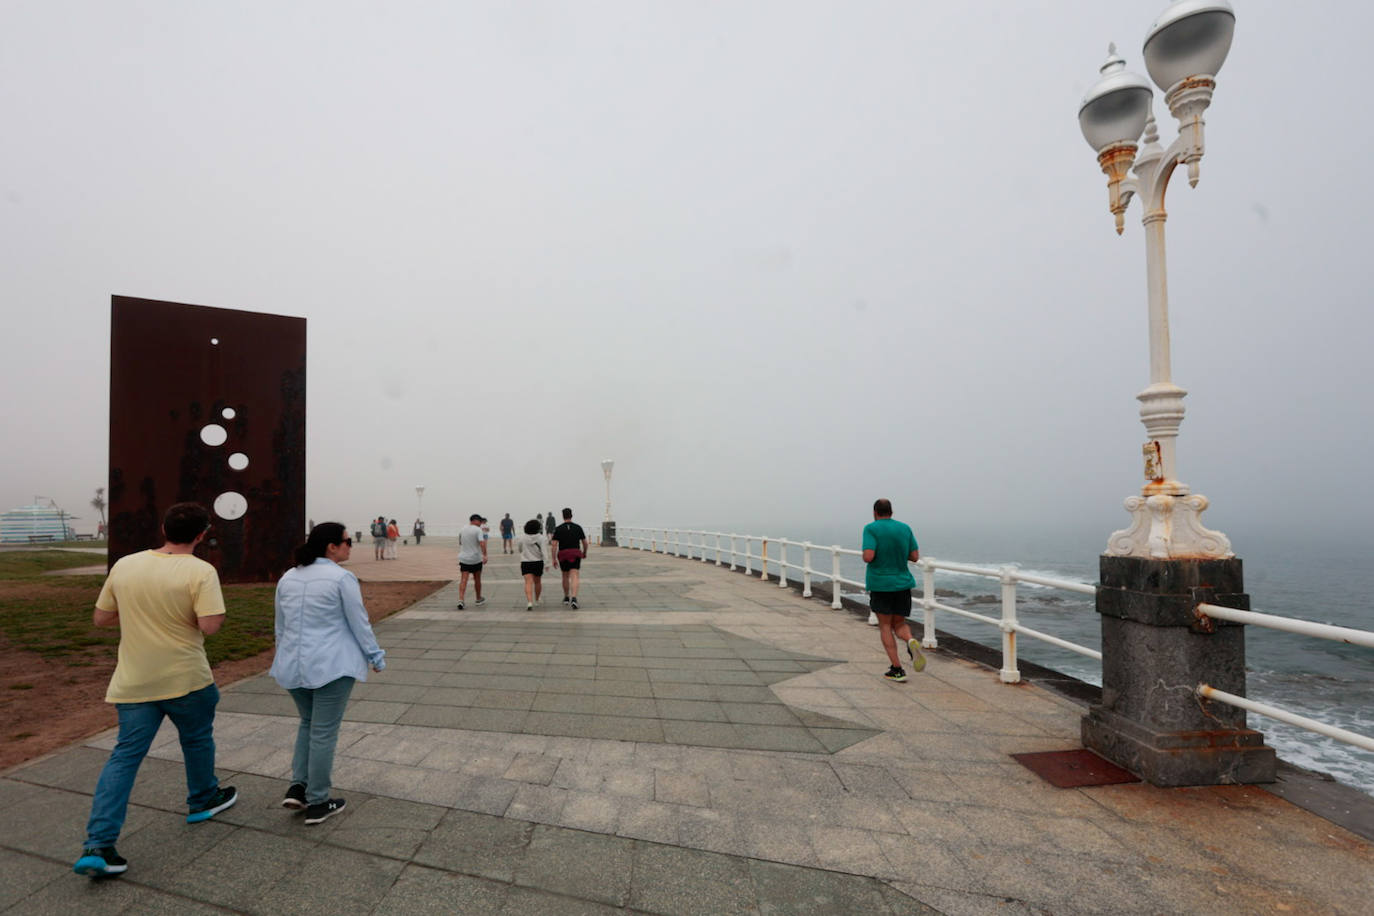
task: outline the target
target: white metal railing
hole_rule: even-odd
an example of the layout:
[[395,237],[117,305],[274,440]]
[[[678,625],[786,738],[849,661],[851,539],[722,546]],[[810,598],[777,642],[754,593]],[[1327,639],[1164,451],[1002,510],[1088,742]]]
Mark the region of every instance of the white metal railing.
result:
[[[1003,664],[998,676],[1007,684],[1020,681],[1015,641],[1018,633],[1099,661],[1101,652],[1025,626],[1016,615],[1016,586],[1021,582],[1086,594],[1096,594],[1094,585],[1020,573],[1013,565],[996,569],[944,562],[929,557],[918,561],[922,577],[923,647],[938,648],[934,612],[941,611],[997,627],[1002,633]],[[842,576],[841,557],[862,558],[862,551],[757,535],[660,528],[619,527],[617,537],[627,547],[687,557],[743,571],[758,577],[766,580],[772,572],[780,588],[789,588],[789,570],[801,583],[803,597],[811,597],[813,577],[831,582],[831,608],[840,610],[842,586],[864,592],[865,583]],[[987,577],[1001,582],[1002,604],[1000,619],[937,601],[933,575],[938,570]],[[814,568],[813,555],[818,552],[830,554],[829,570]],[[791,549],[800,549],[800,564],[796,563]],[[877,624],[876,616],[870,613],[870,624]]]
[[[923,558],[917,562],[922,578],[923,648],[938,648],[934,619],[937,610],[997,627],[1002,635],[1002,666],[998,675],[1004,683],[1018,683],[1016,636],[1021,634],[1101,662],[1102,653],[1023,625],[1017,615],[1017,584],[1024,583],[1083,594],[1096,594],[1095,585],[1022,573],[1013,564],[996,569]],[[787,572],[792,569],[800,575],[803,597],[810,597],[813,576],[831,581],[831,609],[841,609],[841,585],[864,591],[865,583],[842,577],[840,557],[863,557],[859,550],[754,535],[669,529],[619,528],[619,538],[630,548],[668,553],[670,534],[680,556],[690,556],[694,549],[700,562],[709,562],[712,554],[717,567],[727,565],[753,575],[752,561],[759,561],[759,578],[767,580],[771,561],[780,587],[788,587]],[[1374,632],[1201,603],[1194,611],[1201,622],[1213,618],[1374,648]],[[937,601],[933,575],[937,570],[996,579],[1001,583],[1001,614],[993,617]],[[1228,704],[1374,752],[1374,739],[1200,683],[1195,690],[1199,696]],[[813,569],[812,556],[814,551],[830,553],[830,570]],[[788,548],[801,548],[801,565],[790,562]],[[753,542],[759,542],[759,554],[753,553]],[[743,541],[744,551],[737,550],[737,541]],[[876,618],[870,611],[869,622],[876,625]],[[685,535],[687,554],[681,551]]]

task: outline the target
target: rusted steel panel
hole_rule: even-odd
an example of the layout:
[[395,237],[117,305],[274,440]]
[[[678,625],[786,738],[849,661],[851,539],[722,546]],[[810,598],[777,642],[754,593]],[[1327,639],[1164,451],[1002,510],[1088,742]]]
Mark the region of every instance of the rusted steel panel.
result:
[[1138,778],[1126,770],[1108,761],[1089,750],[1078,749],[1064,751],[1012,754],[1013,758],[1052,785],[1061,788],[1069,788],[1139,782]]
[[289,566],[293,548],[303,540],[305,508],[306,319],[127,297],[112,296],[109,493],[109,561],[161,543],[160,520],[167,507],[179,501],[198,501],[212,510],[212,532],[196,553],[214,565],[225,582],[273,581]]

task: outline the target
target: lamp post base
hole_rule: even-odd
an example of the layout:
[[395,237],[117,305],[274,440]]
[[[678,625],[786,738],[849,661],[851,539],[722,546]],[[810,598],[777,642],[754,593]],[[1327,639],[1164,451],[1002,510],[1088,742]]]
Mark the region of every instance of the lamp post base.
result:
[[1232,685],[1218,688],[1242,696],[1245,692],[1244,627],[1219,621],[1211,634],[1197,628],[1193,610],[1201,602],[1248,610],[1249,598],[1243,593],[1242,564],[1238,558],[1165,560],[1133,557],[1101,556],[1097,608],[1102,624],[1103,699],[1081,721],[1083,745],[1158,786],[1209,785],[1274,781],[1276,757],[1258,732],[1247,728],[1245,710],[1203,700],[1194,693],[1199,683]]
[[617,547],[618,545],[616,538],[616,523],[613,521],[603,521],[602,526],[601,546]]

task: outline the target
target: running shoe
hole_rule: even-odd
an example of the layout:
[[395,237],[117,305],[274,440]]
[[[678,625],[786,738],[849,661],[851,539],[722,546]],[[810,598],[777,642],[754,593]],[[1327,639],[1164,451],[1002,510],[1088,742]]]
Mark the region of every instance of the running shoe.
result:
[[465,603],[460,600],[457,604],[456,609],[461,610],[465,609]]
[[287,808],[295,810],[303,810],[307,807],[306,794],[306,785],[301,783],[294,783],[289,786],[281,803],[281,806]]
[[883,676],[888,680],[901,682],[906,680],[906,675],[903,669],[899,666],[891,666]]
[[238,796],[236,789],[231,786],[223,786],[218,789],[205,806],[189,813],[186,818],[186,823],[198,823],[208,820],[218,813],[232,806],[236,803]]
[[924,654],[921,650],[919,640],[913,637],[907,641],[908,651],[912,661],[914,671],[919,672],[923,670],[926,665],[926,658]]
[[346,801],[340,797],[311,805],[307,808],[304,824],[309,825],[317,825],[345,809]]
[[474,606],[476,607],[481,606],[485,604],[487,599],[484,597],[478,597],[475,602]]
[[570,606],[573,611],[579,609],[578,599],[576,597],[572,597],[570,601]]
[[82,856],[73,864],[73,870],[78,874],[96,877],[121,874],[127,870],[127,861],[118,854],[114,846],[83,849]]

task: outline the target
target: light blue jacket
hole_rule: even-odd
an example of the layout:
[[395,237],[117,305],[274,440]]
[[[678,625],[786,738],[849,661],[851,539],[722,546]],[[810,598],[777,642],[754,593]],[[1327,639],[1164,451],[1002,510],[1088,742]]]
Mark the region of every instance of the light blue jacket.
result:
[[379,670],[385,667],[384,652],[379,646],[370,624],[356,576],[327,558],[318,558],[309,566],[291,568],[278,582],[275,597],[276,654],[269,674],[285,689],[302,688],[316,689],[345,676],[365,681],[369,665]]

